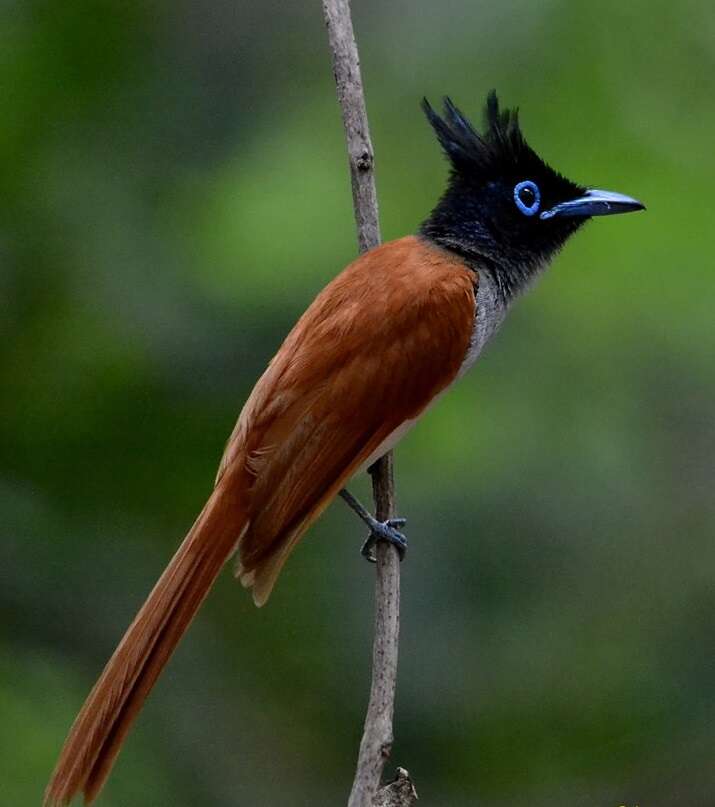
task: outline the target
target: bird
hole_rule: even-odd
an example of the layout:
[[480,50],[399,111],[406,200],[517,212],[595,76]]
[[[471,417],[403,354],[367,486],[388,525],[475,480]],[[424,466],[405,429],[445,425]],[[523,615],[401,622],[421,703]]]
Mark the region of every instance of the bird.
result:
[[286,559],[307,530],[339,493],[371,528],[363,553],[370,558],[375,540],[388,540],[404,555],[403,518],[377,522],[346,489],[348,481],[393,448],[430,406],[474,364],[520,294],[527,289],[571,236],[593,217],[643,210],[644,204],[623,194],[583,186],[567,179],[543,161],[524,139],[517,109],[501,109],[494,90],[487,95],[483,124],[478,130],[447,96],[439,115],[425,98],[421,105],[450,166],[445,191],[416,232],[365,252],[328,283],[295,324],[251,392],[230,435],[207,502],[109,660],[72,725],[45,793],[44,807],[66,805],[79,793],[90,804],[101,791],[136,715],[225,563],[238,556],[236,575],[259,607],[266,603]]

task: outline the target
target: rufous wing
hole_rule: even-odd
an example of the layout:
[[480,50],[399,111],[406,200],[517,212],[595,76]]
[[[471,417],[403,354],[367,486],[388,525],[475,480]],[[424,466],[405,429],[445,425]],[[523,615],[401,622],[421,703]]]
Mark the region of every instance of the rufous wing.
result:
[[252,589],[255,602],[261,606],[268,598],[280,569],[299,538],[358,469],[403,424],[418,417],[436,395],[455,379],[468,349],[474,325],[476,275],[457,258],[417,237],[408,237],[387,244],[360,257],[322,291],[291,331],[246,403],[223,457],[218,479],[236,463],[245,463],[250,490],[244,491],[249,521],[240,543],[239,578]]

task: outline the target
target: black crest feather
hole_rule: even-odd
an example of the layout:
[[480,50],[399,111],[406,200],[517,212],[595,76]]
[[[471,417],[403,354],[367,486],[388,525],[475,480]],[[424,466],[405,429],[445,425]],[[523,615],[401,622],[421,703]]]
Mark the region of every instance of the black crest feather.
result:
[[503,171],[516,164],[526,156],[535,156],[527,144],[520,129],[517,109],[500,110],[496,93],[493,89],[488,95],[484,115],[484,127],[482,133],[477,132],[471,123],[448,97],[444,97],[444,110],[442,118],[437,114],[425,97],[422,102],[422,107],[440,143],[454,170],[459,173]]

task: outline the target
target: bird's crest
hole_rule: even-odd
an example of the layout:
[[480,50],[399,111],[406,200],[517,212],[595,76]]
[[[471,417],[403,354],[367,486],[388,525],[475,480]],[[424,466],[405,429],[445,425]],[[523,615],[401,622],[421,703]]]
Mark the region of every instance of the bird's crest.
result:
[[520,128],[517,108],[500,110],[496,93],[494,89],[488,94],[484,114],[483,133],[478,133],[470,122],[455,105],[449,97],[444,97],[444,110],[442,118],[438,115],[427,100],[423,98],[422,107],[439,141],[455,172],[462,174],[508,171],[525,159],[539,159],[526,143]]

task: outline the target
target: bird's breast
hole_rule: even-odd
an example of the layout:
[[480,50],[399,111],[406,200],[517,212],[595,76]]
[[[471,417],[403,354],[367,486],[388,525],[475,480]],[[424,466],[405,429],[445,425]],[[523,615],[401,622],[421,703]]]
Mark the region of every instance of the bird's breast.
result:
[[497,284],[489,270],[479,269],[478,277],[474,323],[469,345],[457,377],[462,377],[473,365],[490,339],[500,327],[507,313],[507,307],[501,295],[499,294]]

